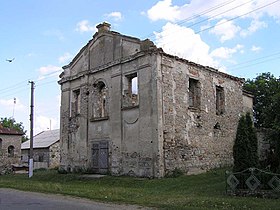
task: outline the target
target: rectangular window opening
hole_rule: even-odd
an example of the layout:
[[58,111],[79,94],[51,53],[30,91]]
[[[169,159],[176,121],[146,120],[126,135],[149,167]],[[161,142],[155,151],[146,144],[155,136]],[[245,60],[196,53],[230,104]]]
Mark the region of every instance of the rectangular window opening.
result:
[[189,107],[193,108],[197,108],[197,110],[200,106],[200,84],[198,80],[190,78],[189,81]]
[[216,86],[216,114],[218,115],[220,115],[224,114],[225,110],[225,99],[224,88],[219,86]]
[[79,90],[74,90],[73,92],[72,103],[71,101],[72,107],[72,116],[76,116],[76,115],[80,114],[81,103],[80,90],[78,89]]
[[123,82],[123,92],[124,106],[126,107],[133,106],[137,106],[138,104],[138,78],[137,73],[132,73],[134,74],[126,75]]
[[38,162],[43,162],[44,158],[43,154],[40,154],[38,158]]
[[100,118],[108,118],[108,89],[104,83],[105,82],[100,81],[99,82],[93,85],[92,98],[93,101],[92,106],[92,119],[99,119],[100,121]]

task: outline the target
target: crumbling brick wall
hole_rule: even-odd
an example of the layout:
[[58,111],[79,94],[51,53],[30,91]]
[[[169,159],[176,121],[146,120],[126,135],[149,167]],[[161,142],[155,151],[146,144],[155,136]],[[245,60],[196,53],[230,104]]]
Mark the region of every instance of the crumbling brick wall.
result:
[[[239,115],[243,110],[242,99],[242,82],[240,79],[218,72],[214,70],[180,60],[172,59],[166,55],[163,60],[162,67],[163,105],[164,127],[163,131],[164,137],[164,151],[165,169],[166,173],[178,168],[190,174],[197,173],[212,168],[232,164],[232,149],[236,131]],[[199,84],[199,102],[198,107],[190,107],[189,100],[189,83],[190,79],[197,80]],[[224,92],[224,109],[223,113],[217,113],[216,100],[217,87],[221,87]]]

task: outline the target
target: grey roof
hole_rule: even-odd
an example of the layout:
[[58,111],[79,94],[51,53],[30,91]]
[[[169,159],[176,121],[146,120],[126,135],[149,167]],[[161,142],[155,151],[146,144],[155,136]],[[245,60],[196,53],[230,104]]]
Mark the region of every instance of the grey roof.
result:
[[[47,148],[58,141],[59,141],[60,137],[60,130],[58,129],[54,130],[52,130],[44,131],[38,134],[33,137],[33,148]],[[30,147],[30,140],[27,141],[21,144],[21,149],[29,149]]]

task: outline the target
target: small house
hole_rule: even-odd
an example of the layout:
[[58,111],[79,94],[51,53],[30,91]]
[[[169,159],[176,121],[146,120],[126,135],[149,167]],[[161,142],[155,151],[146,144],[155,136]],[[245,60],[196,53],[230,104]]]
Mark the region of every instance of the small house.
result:
[[[59,138],[60,133],[59,129],[55,129],[57,130],[52,130],[44,131],[34,136],[33,141],[33,153],[34,169],[45,168],[54,168],[59,166],[60,155],[59,142],[60,136]],[[30,152],[30,140],[27,141],[21,144],[22,157],[21,158],[23,163],[28,163],[28,160]]]
[[23,133],[12,128],[7,128],[3,127],[0,123],[0,175],[3,171],[4,172],[10,168],[12,164],[17,164],[20,162],[21,152],[20,146]]

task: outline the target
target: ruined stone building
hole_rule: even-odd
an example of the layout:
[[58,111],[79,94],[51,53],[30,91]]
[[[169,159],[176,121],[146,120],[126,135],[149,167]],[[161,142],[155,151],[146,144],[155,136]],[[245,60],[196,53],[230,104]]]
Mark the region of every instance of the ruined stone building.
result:
[[243,80],[239,78],[220,72],[215,69],[197,64],[175,56],[167,54],[148,40],[142,40],[111,31],[109,23],[104,23],[97,26],[98,30],[90,41],[86,44],[69,64],[63,67],[64,71],[60,76],[61,98],[61,167],[66,170],[87,170],[99,173],[110,173],[114,175],[127,175],[149,177],[161,177],[177,168],[189,174],[196,173],[232,163],[232,149],[239,117],[246,107],[249,111],[252,107],[252,99],[250,95],[242,91]]

